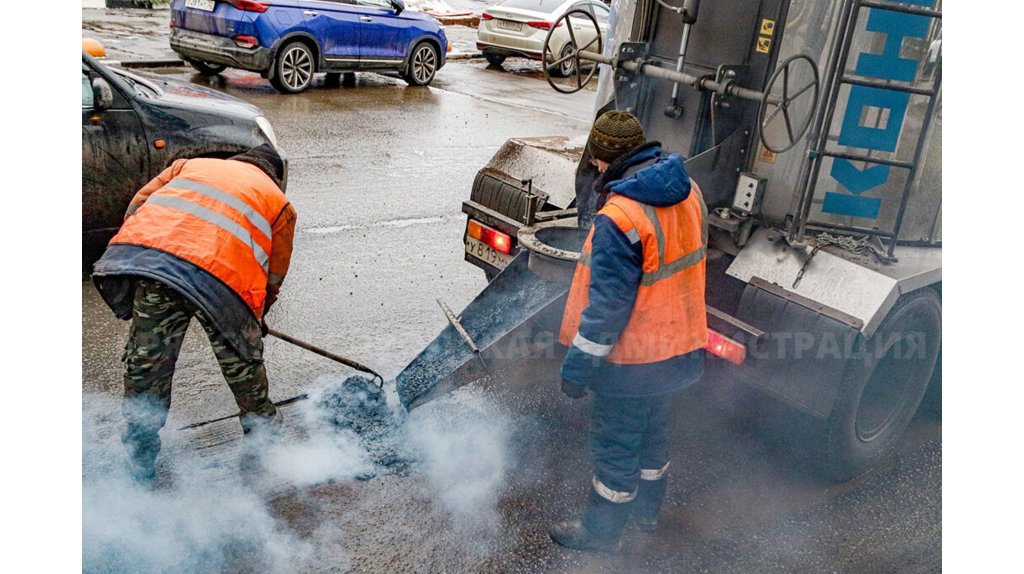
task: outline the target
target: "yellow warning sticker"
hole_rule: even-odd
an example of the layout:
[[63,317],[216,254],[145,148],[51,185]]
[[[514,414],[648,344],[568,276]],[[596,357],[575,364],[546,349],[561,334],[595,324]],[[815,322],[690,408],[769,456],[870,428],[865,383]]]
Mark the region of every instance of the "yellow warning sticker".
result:
[[759,37],[756,50],[760,53],[767,53],[770,51],[771,39],[766,37]]
[[771,36],[773,35],[775,25],[775,21],[767,19],[763,19],[761,25],[760,34]]
[[759,155],[757,159],[762,162],[769,163],[776,163],[776,154],[766,148],[762,145]]

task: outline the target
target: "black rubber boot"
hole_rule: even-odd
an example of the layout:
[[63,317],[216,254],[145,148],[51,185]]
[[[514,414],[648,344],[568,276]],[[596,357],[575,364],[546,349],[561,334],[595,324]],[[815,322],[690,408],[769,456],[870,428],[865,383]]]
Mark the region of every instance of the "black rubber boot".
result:
[[657,527],[658,517],[666,492],[667,480],[663,478],[655,481],[644,480],[640,481],[636,498],[631,502],[631,515],[634,523],[639,530],[646,532],[654,531]]
[[553,525],[549,532],[552,539],[557,543],[568,548],[585,551],[614,552],[619,550],[622,531],[629,517],[629,503],[614,503],[600,496],[595,490],[591,489],[588,505],[584,512],[582,520],[560,522]]

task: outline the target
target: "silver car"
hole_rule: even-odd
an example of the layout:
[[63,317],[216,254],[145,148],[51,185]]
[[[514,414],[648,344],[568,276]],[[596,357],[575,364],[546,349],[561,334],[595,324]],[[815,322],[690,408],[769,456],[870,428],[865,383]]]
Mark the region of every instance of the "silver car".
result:
[[[506,0],[482,12],[478,30],[477,46],[491,65],[500,66],[507,57],[523,57],[541,61],[544,42],[549,32],[554,28],[551,38],[550,54],[557,60],[565,56],[574,48],[572,36],[583,47],[597,36],[593,20],[584,16],[574,16],[558,22],[570,10],[582,10],[592,15],[597,22],[603,46],[606,35],[609,17],[609,8],[605,3],[595,0]],[[568,59],[552,74],[566,76],[575,73],[573,59]],[[572,38],[565,24],[567,20],[571,24]],[[597,52],[596,43],[588,49]]]

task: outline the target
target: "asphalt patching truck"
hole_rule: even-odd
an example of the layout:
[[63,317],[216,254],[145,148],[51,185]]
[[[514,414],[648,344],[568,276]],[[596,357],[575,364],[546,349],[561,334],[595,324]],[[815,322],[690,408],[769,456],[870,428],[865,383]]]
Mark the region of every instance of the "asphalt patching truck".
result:
[[[612,0],[610,21],[605,25],[584,9],[562,15],[572,38],[594,38],[556,56],[545,47],[544,74],[553,89],[571,94],[597,80],[594,117],[611,109],[629,110],[642,121],[648,140],[660,141],[665,152],[683,155],[688,173],[701,186],[707,206],[707,305],[709,332],[706,375],[748,388],[774,406],[796,450],[836,480],[850,479],[886,459],[919,407],[941,415],[941,0],[720,0]],[[396,378],[402,404],[411,409],[512,362],[560,349],[556,335],[579,251],[595,215],[597,170],[585,151],[586,133],[577,136],[510,140],[478,174],[466,203],[465,259],[487,273],[488,287],[458,316],[440,302],[451,324]],[[574,73],[565,77],[550,73],[572,58]],[[598,34],[574,34],[581,26],[593,26]]]

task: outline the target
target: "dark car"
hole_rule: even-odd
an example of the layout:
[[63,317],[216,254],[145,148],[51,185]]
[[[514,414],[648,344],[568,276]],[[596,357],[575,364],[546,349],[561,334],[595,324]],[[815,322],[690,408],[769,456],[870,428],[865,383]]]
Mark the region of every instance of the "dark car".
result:
[[83,244],[85,263],[90,264],[121,225],[126,208],[137,191],[176,159],[195,157],[228,157],[264,143],[276,144],[275,136],[269,123],[257,107],[212,89],[176,81],[156,75],[105,66],[83,51],[82,57],[82,188]]
[[171,0],[171,48],[201,73],[213,76],[228,67],[258,72],[282,93],[296,93],[308,89],[316,72],[332,74],[365,70],[396,70],[408,84],[416,86],[428,85],[445,62],[449,42],[439,21],[430,15],[406,9],[402,0],[278,0],[257,2],[249,0]]

